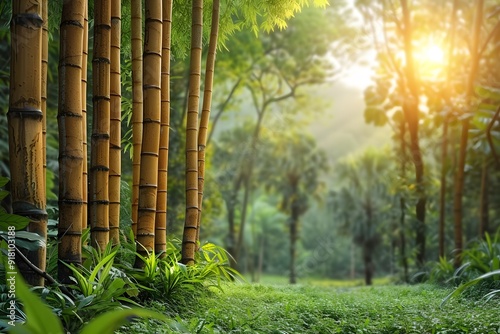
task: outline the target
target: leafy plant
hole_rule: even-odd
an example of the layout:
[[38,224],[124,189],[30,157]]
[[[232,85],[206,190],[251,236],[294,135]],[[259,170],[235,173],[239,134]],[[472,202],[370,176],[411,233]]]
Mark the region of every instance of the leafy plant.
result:
[[[45,242],[44,238],[35,233],[20,230],[24,229],[29,223],[29,218],[14,214],[8,213],[4,207],[0,206],[0,239],[4,239],[7,243],[14,237],[16,247],[18,247],[30,250],[36,250]],[[4,200],[8,196],[9,192],[3,189],[0,189],[0,201]],[[0,177],[0,188],[4,188],[9,181],[7,177]]]
[[[484,239],[477,242],[463,252],[464,262],[464,273],[469,277],[474,277],[498,270],[500,269],[500,230],[495,236],[493,240],[487,232]],[[500,280],[500,276],[494,276],[490,278],[496,280]]]
[[443,284],[456,283],[456,280],[461,278],[456,276],[455,271],[453,264],[453,259],[448,260],[446,257],[440,257],[439,261],[432,264],[430,269],[428,281],[432,283]]
[[113,266],[113,260],[118,250],[114,251],[102,258],[91,271],[84,267],[78,268],[73,265],[64,264],[72,271],[73,275],[71,278],[76,284],[70,286],[74,289],[90,300],[104,309],[113,306],[121,306],[120,302],[135,304],[132,300],[123,296],[126,294],[130,296],[135,296],[139,293],[134,285],[128,278],[126,274]]
[[[16,281],[16,294],[23,305],[23,308],[26,315],[26,321],[20,325],[14,322],[0,321],[0,325],[6,327],[9,333],[32,334],[45,334],[49,333],[60,334],[66,333],[61,322],[48,306],[43,303],[35,293],[31,292],[21,277],[17,274]],[[140,308],[133,309],[123,309],[110,311],[103,314],[94,319],[82,328],[80,334],[89,334],[98,333],[102,334],[109,333],[114,333],[115,330],[132,319],[139,318],[152,318],[164,321],[169,321],[165,316],[160,313]]]

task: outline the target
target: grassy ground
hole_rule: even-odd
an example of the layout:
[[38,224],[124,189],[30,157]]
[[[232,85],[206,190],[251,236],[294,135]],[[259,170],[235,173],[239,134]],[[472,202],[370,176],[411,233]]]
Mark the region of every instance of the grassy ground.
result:
[[[179,325],[174,331],[166,329],[164,324],[152,322],[144,322],[130,326],[124,333],[168,333],[172,332],[191,333],[388,333],[468,333],[495,334],[500,333],[500,303],[496,301],[485,302],[477,299],[461,297],[455,298],[440,308],[441,301],[452,290],[439,288],[429,285],[405,286],[390,285],[371,287],[337,287],[302,285],[293,286],[236,284],[225,286],[224,291],[201,297],[193,307],[183,309],[180,317],[176,320]],[[170,313],[163,304],[156,302],[151,305],[160,311]]]

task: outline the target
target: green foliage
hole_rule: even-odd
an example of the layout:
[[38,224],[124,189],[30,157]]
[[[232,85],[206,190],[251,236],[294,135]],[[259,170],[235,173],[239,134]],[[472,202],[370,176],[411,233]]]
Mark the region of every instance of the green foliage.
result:
[[468,291],[471,296],[484,297],[487,301],[500,294],[500,229],[493,239],[487,232],[484,236],[484,239],[473,242],[463,252],[463,264],[457,269],[454,268],[452,259],[440,258],[439,262],[431,264],[429,273],[422,272],[419,275],[423,276],[428,275],[427,280],[432,283],[460,285],[443,300],[442,304],[447,303],[450,299]]
[[[449,293],[450,289],[437,288],[431,285],[403,286],[380,286],[375,288],[317,287],[311,286],[229,285],[224,288],[224,293],[215,293],[201,298],[196,309],[190,308],[180,314],[180,321],[189,329],[180,332],[209,334],[214,333],[354,333],[414,334],[429,333],[494,333],[498,328],[498,314],[496,305],[486,305],[479,307],[473,301],[465,299],[450,302],[448,309],[439,308],[440,301]],[[152,333],[162,331],[160,326],[144,321],[125,333]],[[153,304],[155,308],[161,309],[161,305]]]
[[[17,247],[29,250],[37,250],[41,245],[45,244],[45,239],[37,234],[30,232],[22,231],[30,222],[29,218],[13,214],[7,212],[4,207],[0,206],[0,239],[5,246],[9,241],[13,235],[15,238],[15,245]],[[9,180],[8,178],[0,176],[0,188],[5,187]],[[0,202],[9,195],[9,192],[5,190],[0,190]],[[2,249],[7,249],[7,247],[2,247]]]
[[[464,263],[463,267],[463,271],[467,278],[474,277],[494,271],[500,270],[500,230],[495,236],[493,240],[488,233],[486,233],[483,240],[480,240],[474,243],[463,252]],[[500,276],[492,277],[496,280],[500,280]]]
[[[16,278],[16,296],[23,305],[23,308],[26,315],[26,319],[24,323],[20,324],[18,323],[1,321],[0,324],[8,329],[8,333],[19,334],[45,334],[49,333],[60,334],[66,333],[61,322],[48,306],[43,303],[35,293],[31,292],[19,274]],[[97,333],[112,333],[121,326],[132,319],[139,317],[144,318],[153,318],[164,321],[169,321],[166,317],[160,313],[144,309],[136,309],[116,310],[103,313],[83,327],[80,333],[84,334]]]
[[130,297],[138,295],[138,291],[136,287],[124,273],[113,266],[117,250],[115,250],[105,256],[98,256],[98,261],[94,267],[90,270],[83,266],[79,268],[73,265],[64,264],[72,271],[73,275],[71,279],[76,283],[69,286],[78,292],[87,305],[92,305],[91,309],[97,312],[101,312],[106,309],[113,308],[122,307],[122,303],[137,304],[129,298],[124,296],[126,295]]
[[137,281],[138,285],[142,290],[143,299],[150,299],[161,298],[176,299],[172,297],[181,295],[186,292],[195,293],[203,291],[206,287],[212,287],[221,288],[221,283],[225,281],[232,281],[238,277],[241,277],[238,272],[230,267],[228,253],[222,248],[210,243],[203,245],[197,253],[195,264],[191,266],[186,266],[180,262],[181,255],[178,243],[168,242],[165,254],[161,254],[155,255],[153,252],[146,257],[136,254],[143,261],[143,268],[139,269],[133,268],[129,265],[122,266],[126,272]]
[[453,281],[457,278],[455,275],[455,267],[453,267],[453,259],[447,260],[446,257],[440,257],[438,262],[437,262],[432,266],[429,277],[429,282],[434,283],[443,284],[454,283]]

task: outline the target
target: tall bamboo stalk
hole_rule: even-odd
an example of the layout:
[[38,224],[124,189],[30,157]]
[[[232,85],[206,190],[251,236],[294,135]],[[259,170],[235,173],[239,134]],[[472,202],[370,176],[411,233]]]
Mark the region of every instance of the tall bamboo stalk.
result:
[[83,175],[82,180],[83,192],[82,190],[83,198],[82,227],[82,229],[86,229],[88,225],[88,156],[87,133],[87,72],[88,68],[87,64],[88,60],[88,1],[85,1],[84,18],[83,30],[84,29],[82,52],[82,68],[81,91],[82,113],[82,126],[83,148],[83,166],[82,171]]
[[109,172],[109,227],[110,229],[109,236],[112,241],[113,245],[119,244],[120,200],[121,160],[121,84],[120,55],[121,33],[121,0],[112,0],[111,11],[111,42],[110,91],[110,134],[109,163],[110,167]]
[[186,136],[186,211],[182,247],[182,263],[187,264],[194,264],[195,254],[197,246],[198,202],[198,113],[200,94],[201,70],[202,42],[203,14],[203,0],[192,0],[192,18],[191,41],[189,89],[187,115]]
[[143,78],[142,39],[142,0],[131,0],[131,36],[132,58],[132,93],[133,97],[132,112],[132,136],[133,144],[132,167],[132,229],[135,237],[137,233],[137,225],[139,189],[140,167],[143,121],[143,91],[142,82]]
[[42,51],[41,62],[42,60],[41,68],[42,72],[41,83],[41,110],[43,115],[42,124],[42,131],[43,135],[42,140],[43,150],[42,154],[43,158],[43,172],[44,184],[46,184],[46,172],[47,168],[46,149],[47,125],[47,112],[46,108],[47,104],[47,81],[48,59],[48,0],[42,2],[42,18],[43,22],[42,29]]
[[158,254],[166,250],[167,208],[168,159],[169,145],[170,115],[170,71],[171,39],[172,11],[172,0],[163,0],[163,13],[162,56],[161,81],[161,126],[159,152],[158,173],[158,179],[157,202],[155,222],[155,252]]
[[[58,256],[59,260],[66,263],[81,263],[82,212],[83,208],[83,148],[81,87],[84,26],[84,13],[85,5],[84,0],[64,1],[60,29],[59,92],[58,114],[59,136],[59,218],[58,235],[59,239]],[[70,278],[71,270],[59,261],[58,266],[58,275],[60,280],[67,283],[71,282]]]
[[205,166],[207,138],[211,107],[212,100],[213,82],[215,67],[217,45],[219,26],[220,0],[213,0],[212,17],[212,23],[210,36],[208,53],[206,63],[204,90],[202,109],[198,138],[198,211],[199,209],[197,220],[196,241],[199,242],[200,229],[201,225],[202,204],[203,198],[205,174]]
[[[137,233],[137,252],[141,255],[146,256],[154,250],[155,240],[155,224],[158,178],[158,164],[161,118],[161,88],[162,34],[162,0],[146,0],[145,5],[146,16],[145,21],[146,28],[145,33],[145,38],[143,68],[143,86],[144,106],[143,135],[141,153],[141,160],[139,194]],[[142,265],[142,261],[138,258],[135,265],[138,267]]]
[[91,225],[91,241],[93,246],[102,249],[106,247],[109,241],[109,158],[110,136],[110,65],[111,31],[111,0],[96,0],[94,7],[94,37],[93,60],[93,124],[91,140],[91,154],[89,198],[89,218]]
[[[11,36],[11,59],[8,122],[9,140],[9,158],[11,177],[11,196],[13,213],[29,217],[28,231],[37,233],[45,239],[47,234],[46,194],[44,181],[43,134],[43,114],[41,110],[42,80],[42,1],[22,0],[13,0],[12,5]],[[39,247],[36,251],[28,252],[28,259],[44,272],[46,263],[46,250],[44,245]],[[29,268],[18,263],[19,268],[27,281],[33,285],[44,285],[44,279]]]

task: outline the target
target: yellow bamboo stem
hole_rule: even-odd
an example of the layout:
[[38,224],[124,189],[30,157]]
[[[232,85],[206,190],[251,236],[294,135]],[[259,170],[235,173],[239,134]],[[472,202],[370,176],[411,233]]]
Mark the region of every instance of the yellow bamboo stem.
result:
[[110,76],[111,80],[110,93],[110,113],[111,117],[110,122],[110,159],[109,182],[109,198],[110,202],[109,209],[109,219],[110,235],[113,245],[119,244],[120,200],[121,162],[121,86],[120,55],[121,33],[121,0],[112,0],[111,15],[111,59]]
[[171,35],[172,13],[172,0],[163,0],[163,13],[162,56],[161,81],[161,127],[159,153],[157,203],[155,223],[155,253],[158,254],[166,250],[167,238],[167,194],[168,172],[168,160],[170,117],[170,75]]
[[[145,33],[143,79],[144,114],[143,125],[143,136],[142,143],[138,211],[137,234],[137,252],[144,256],[153,251],[155,242],[155,224],[157,193],[159,145],[161,116],[160,106],[161,102],[161,63],[162,41],[162,0],[145,0],[146,17],[145,21],[146,29]],[[141,266],[142,262],[138,259],[135,266]]]
[[83,28],[84,30],[82,52],[82,68],[81,91],[82,113],[82,126],[83,148],[83,153],[82,184],[83,188],[82,193],[83,204],[82,215],[82,229],[86,229],[88,225],[88,157],[87,134],[87,72],[88,68],[87,64],[88,58],[88,1],[85,1],[84,16],[84,23]]
[[200,94],[201,68],[202,44],[203,12],[203,0],[192,0],[192,17],[190,66],[189,89],[186,132],[186,211],[182,247],[182,262],[189,265],[194,264],[195,256],[197,245],[196,238],[197,232],[198,210],[198,113]]
[[143,129],[143,89],[142,84],[143,76],[142,41],[142,0],[132,0],[131,5],[131,23],[132,69],[132,93],[133,97],[132,112],[132,135],[133,145],[132,166],[133,170],[132,189],[132,229],[135,237],[137,233],[138,201],[139,195],[140,162],[141,156],[142,131]]
[[201,223],[202,208],[205,174],[205,167],[206,151],[208,128],[210,116],[212,99],[213,82],[215,67],[217,45],[219,26],[220,0],[213,0],[212,19],[212,23],[210,36],[208,53],[206,63],[204,90],[202,109],[198,138],[198,205],[199,211],[197,219],[196,241],[199,243],[200,239],[199,239]]
[[91,140],[91,155],[89,201],[89,218],[91,225],[91,242],[94,247],[104,249],[109,241],[109,159],[110,125],[110,56],[111,34],[111,0],[96,0],[94,10],[94,30],[93,67],[93,126]]
[[[14,0],[12,4],[11,37],[11,59],[8,121],[9,137],[9,158],[11,177],[11,193],[13,213],[29,217],[28,231],[37,233],[46,239],[47,227],[46,199],[43,164],[43,115],[41,110],[42,80],[42,1],[20,0]],[[37,250],[27,254],[29,260],[44,272],[46,263],[45,255],[46,251],[44,245]],[[20,269],[27,282],[34,285],[43,285],[45,280],[31,269],[18,263]]]
[[[64,1],[60,29],[61,36],[60,43],[58,120],[59,128],[59,218],[58,235],[59,239],[58,250],[59,260],[68,263],[81,263],[82,210],[83,206],[83,152],[81,87],[84,26],[84,14],[85,5],[84,0]],[[58,275],[60,280],[67,283],[71,282],[70,277],[71,271],[60,262],[58,268]]]

